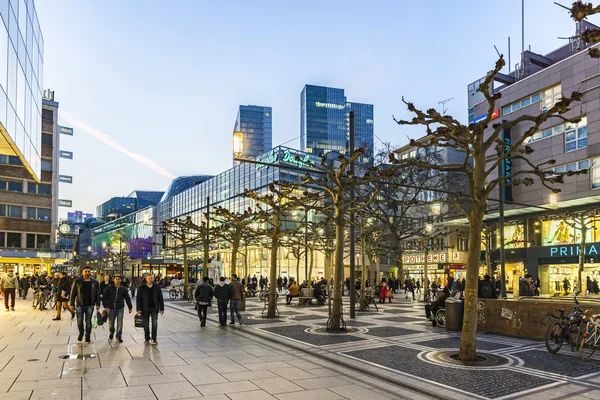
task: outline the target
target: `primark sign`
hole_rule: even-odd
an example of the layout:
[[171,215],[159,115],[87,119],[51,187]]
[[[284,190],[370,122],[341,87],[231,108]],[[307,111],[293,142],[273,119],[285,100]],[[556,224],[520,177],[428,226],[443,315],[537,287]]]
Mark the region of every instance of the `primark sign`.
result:
[[[562,245],[549,247],[549,257],[576,257],[581,254],[580,245],[576,244],[571,245]],[[585,246],[584,255],[591,256],[593,255],[598,256],[599,254],[598,250],[600,250],[600,243],[592,243]]]

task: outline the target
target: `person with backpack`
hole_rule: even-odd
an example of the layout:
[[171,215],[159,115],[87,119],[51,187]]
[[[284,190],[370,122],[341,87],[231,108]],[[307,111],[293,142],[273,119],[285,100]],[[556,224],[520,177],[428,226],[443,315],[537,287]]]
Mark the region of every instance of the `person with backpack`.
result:
[[479,280],[478,285],[478,298],[496,299],[495,292],[495,288],[490,276],[485,274],[483,280]]
[[202,279],[202,283],[196,287],[194,296],[196,300],[197,304],[198,316],[200,321],[201,327],[205,327],[206,323],[207,310],[209,306],[213,306],[211,304],[213,296],[213,288],[209,284],[209,279],[206,275]]

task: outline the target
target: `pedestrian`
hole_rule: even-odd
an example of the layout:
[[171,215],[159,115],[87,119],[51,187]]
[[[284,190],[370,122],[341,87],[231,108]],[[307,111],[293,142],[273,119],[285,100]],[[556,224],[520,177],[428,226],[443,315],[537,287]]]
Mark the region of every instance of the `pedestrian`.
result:
[[209,279],[207,276],[203,276],[201,284],[197,286],[194,297],[195,297],[197,304],[198,316],[200,321],[201,327],[205,327],[206,324],[207,308],[212,305],[213,291],[212,287],[209,284]]
[[110,277],[110,275],[106,274],[105,276],[104,274],[103,280],[100,284],[100,293],[101,301],[104,292],[106,288],[112,284]]
[[[157,326],[158,314],[164,315],[164,301],[161,289],[158,284],[154,283],[154,274],[147,274],[145,278],[145,283],[140,286],[137,293],[136,308],[137,314],[142,316],[144,326],[145,344],[157,345]],[[152,336],[150,336],[150,319],[152,323]]]
[[227,305],[229,301],[231,288],[225,281],[225,277],[220,277],[218,284],[214,287],[214,296],[217,300],[219,319],[219,327],[225,327],[227,322]]
[[[4,296],[4,301],[6,312],[10,310],[15,311],[15,302],[16,290],[19,286],[18,280],[14,273],[13,269],[9,269],[8,273],[4,274],[0,279],[0,289]],[[9,307],[9,296],[11,297],[10,308]]]
[[281,276],[279,276],[276,281],[277,285],[278,292],[282,292],[283,288],[283,280]]
[[[69,296],[70,311],[73,313],[76,307],[78,331],[79,330],[78,342],[81,342],[85,333],[85,343],[91,343],[92,318],[94,305],[97,312],[100,307],[100,288],[98,282],[91,277],[91,271],[89,267],[85,267],[82,271],[82,276],[74,281]],[[84,321],[85,323],[85,332],[84,331]]]
[[495,295],[495,289],[494,284],[491,280],[491,277],[487,274],[485,274],[483,280],[478,280],[478,298],[483,298],[492,299],[496,298]]
[[103,294],[103,307],[108,311],[109,336],[109,340],[112,340],[115,334],[115,318],[116,320],[116,342],[122,343],[123,320],[124,314],[125,303],[127,303],[129,313],[132,313],[132,303],[127,288],[121,285],[121,275],[115,275],[113,279],[113,285],[107,285]]
[[21,279],[19,283],[19,284],[21,291],[21,296],[25,301],[30,287],[30,278],[26,273]]
[[69,309],[69,298],[71,290],[72,285],[71,281],[64,271],[59,272],[59,279],[57,291],[56,314],[54,321],[61,320],[61,316],[62,310],[69,310],[71,314],[71,319],[75,318],[75,312],[71,312]]
[[526,274],[525,276],[519,279],[519,295],[520,297],[527,296],[533,296],[534,293],[532,292],[531,287],[532,276],[530,274]]
[[231,318],[230,325],[235,325],[235,320],[234,315],[236,315],[238,320],[238,324],[242,325],[242,316],[240,310],[241,301],[243,300],[243,288],[236,274],[232,274],[232,280],[230,284],[230,301],[229,305],[230,309],[230,316]]
[[18,295],[19,299],[20,298],[22,297],[20,283],[20,276],[18,272],[16,273],[15,274],[17,284],[16,291]]

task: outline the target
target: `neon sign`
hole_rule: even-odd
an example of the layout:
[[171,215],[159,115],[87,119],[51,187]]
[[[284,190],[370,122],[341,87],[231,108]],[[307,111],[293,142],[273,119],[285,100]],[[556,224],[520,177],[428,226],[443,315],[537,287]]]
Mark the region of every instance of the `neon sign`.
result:
[[[281,160],[284,163],[291,164],[301,168],[314,165],[313,161],[310,160],[310,156],[308,155],[301,156],[287,149],[283,153]],[[259,160],[260,164],[256,164],[256,170],[260,170],[268,167],[268,164],[272,164],[276,163],[279,159],[279,153],[273,150],[264,158]]]

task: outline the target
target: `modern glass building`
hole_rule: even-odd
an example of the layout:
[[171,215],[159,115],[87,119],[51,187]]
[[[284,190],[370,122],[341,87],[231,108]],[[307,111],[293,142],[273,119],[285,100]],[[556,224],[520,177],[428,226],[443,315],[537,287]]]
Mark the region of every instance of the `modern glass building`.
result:
[[263,154],[272,148],[272,107],[249,105],[240,105],[239,107],[234,129],[234,141],[237,140],[236,133],[241,131],[242,150],[235,156],[243,158],[254,158]]
[[133,192],[128,197],[114,197],[98,206],[96,210],[98,218],[108,221],[113,220],[134,212],[143,208],[157,204],[163,196],[165,192],[147,191],[140,191],[138,190]]
[[1,0],[0,5],[0,154],[18,157],[34,179],[39,181],[41,176],[41,152],[42,97],[43,87],[42,79],[44,43],[33,0]]
[[350,111],[355,111],[355,139],[356,147],[365,147],[367,154],[362,161],[367,162],[372,161],[373,147],[373,105],[357,103],[348,103],[343,89],[331,88],[306,84],[301,94],[301,150],[318,156],[333,151],[345,154],[349,151],[349,115]]

